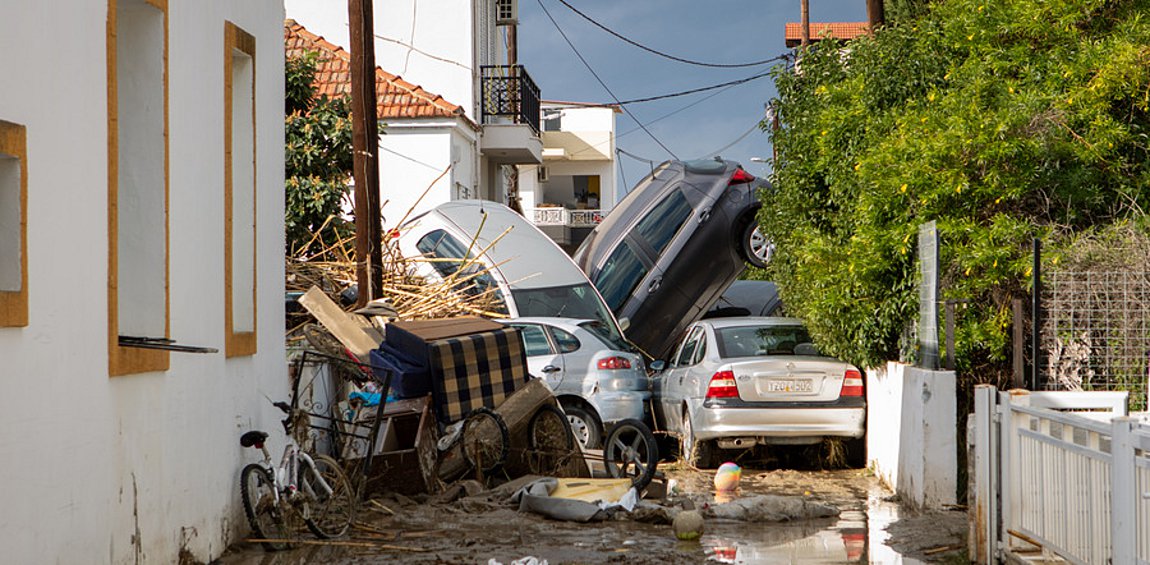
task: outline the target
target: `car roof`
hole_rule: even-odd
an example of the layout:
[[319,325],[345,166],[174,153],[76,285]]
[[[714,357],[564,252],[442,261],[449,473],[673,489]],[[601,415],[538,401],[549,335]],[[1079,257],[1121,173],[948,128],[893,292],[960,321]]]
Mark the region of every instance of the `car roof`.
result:
[[760,326],[806,326],[801,319],[788,317],[772,317],[749,316],[745,317],[717,318],[702,320],[698,324],[705,324],[715,329],[719,329],[735,327]]
[[[512,288],[542,288],[583,284],[590,284],[586,276],[554,241],[518,213],[499,203],[479,200],[462,200],[441,204],[431,211],[459,228],[465,234],[473,238],[477,233],[475,252],[487,248],[485,255],[499,270]],[[513,229],[500,237],[509,226]],[[497,238],[499,243],[488,247]],[[462,241],[466,246],[471,241]]]

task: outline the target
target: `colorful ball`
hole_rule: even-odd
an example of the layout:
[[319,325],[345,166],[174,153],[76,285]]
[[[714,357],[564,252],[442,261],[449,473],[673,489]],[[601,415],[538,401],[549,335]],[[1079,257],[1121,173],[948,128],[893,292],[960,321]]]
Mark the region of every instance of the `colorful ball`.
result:
[[741,468],[736,464],[732,462],[726,462],[719,467],[714,478],[714,485],[716,490],[723,491],[732,491],[736,489],[741,478]]

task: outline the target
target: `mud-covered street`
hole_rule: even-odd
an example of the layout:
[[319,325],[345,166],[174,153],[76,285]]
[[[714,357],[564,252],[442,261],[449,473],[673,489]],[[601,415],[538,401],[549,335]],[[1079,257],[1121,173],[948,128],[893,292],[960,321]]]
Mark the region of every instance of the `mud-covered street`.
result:
[[[596,523],[563,522],[516,510],[505,487],[448,502],[392,496],[366,502],[348,538],[328,542],[312,540],[289,552],[267,553],[254,543],[240,543],[217,562],[221,565],[332,563],[510,563],[533,557],[552,565],[564,563],[871,563],[962,562],[965,556],[966,514],[960,510],[915,514],[902,509],[866,470],[744,470],[739,489],[731,498],[737,500],[763,495],[775,495],[837,508],[838,517],[750,522],[711,518],[706,521],[704,535],[697,541],[678,541],[662,516],[639,509],[632,513],[618,512],[613,519]],[[690,498],[701,506],[725,503],[722,494],[717,502],[712,484],[714,471],[702,471],[668,463],[659,469],[679,486],[671,501]]]

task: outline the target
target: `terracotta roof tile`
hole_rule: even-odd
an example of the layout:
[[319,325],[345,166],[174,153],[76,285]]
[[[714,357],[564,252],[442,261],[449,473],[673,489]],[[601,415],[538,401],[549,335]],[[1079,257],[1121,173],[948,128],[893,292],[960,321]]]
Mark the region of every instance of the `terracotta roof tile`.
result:
[[[297,22],[288,18],[284,23],[285,56],[289,58],[298,57],[308,52],[318,52],[318,61],[314,83],[318,94],[334,97],[350,93],[350,52],[310,32]],[[398,118],[451,117],[462,117],[469,122],[462,107],[448,102],[444,99],[383,70],[376,66],[377,115],[379,119]]]
[[[868,24],[864,22],[812,23],[810,25],[810,35],[811,41],[816,41],[828,36],[835,39],[844,40],[854,39],[869,32]],[[801,23],[785,23],[785,42],[787,47],[793,47],[801,44]]]

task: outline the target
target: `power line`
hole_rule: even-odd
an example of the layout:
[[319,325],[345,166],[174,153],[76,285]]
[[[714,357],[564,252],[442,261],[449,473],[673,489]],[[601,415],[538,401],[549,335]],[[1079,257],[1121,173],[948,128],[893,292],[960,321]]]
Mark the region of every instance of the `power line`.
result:
[[733,141],[714,151],[708,152],[703,154],[702,158],[706,158],[712,156],[719,155],[726,150],[742,141],[757,129],[759,129],[761,122],[756,122],[753,126]]
[[757,66],[772,62],[780,58],[778,57],[755,62],[731,64],[714,63],[695,61],[675,56],[647,47],[620,34],[608,28],[577,9],[565,0],[557,0],[562,4],[581,17],[597,27],[623,41],[650,53],[675,61],[687,64],[699,66],[719,68],[741,68]]
[[697,93],[746,83],[769,75],[770,71],[762,73],[745,78],[709,86],[674,93],[616,102],[620,105],[634,104],[684,96]]
[[[574,45],[544,5],[541,0],[537,0],[538,4],[563,38],[579,59],[599,83],[603,87],[616,103],[619,103],[619,99],[610,89],[594,70]],[[676,159],[679,158],[641,122],[628,110],[620,104],[622,110],[626,113],[661,147],[669,154]]]

